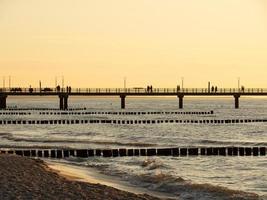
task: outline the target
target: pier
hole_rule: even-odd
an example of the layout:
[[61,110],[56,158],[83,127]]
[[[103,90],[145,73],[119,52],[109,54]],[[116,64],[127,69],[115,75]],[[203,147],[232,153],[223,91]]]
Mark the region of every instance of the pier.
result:
[[184,96],[210,96],[212,97],[229,96],[234,98],[234,108],[239,109],[239,100],[241,96],[267,96],[267,89],[259,88],[249,88],[245,89],[231,88],[222,88],[215,91],[211,91],[206,88],[185,88],[181,89],[171,88],[155,88],[151,90],[148,90],[144,88],[77,88],[70,90],[63,89],[59,90],[52,88],[12,88],[8,89],[4,88],[0,88],[0,109],[7,109],[7,98],[10,96],[59,96],[59,110],[68,110],[68,101],[69,97],[74,96],[91,96],[114,97],[119,97],[121,101],[121,109],[126,109],[126,101],[127,97],[140,96],[144,97],[155,96],[174,96],[178,98],[178,104],[180,109],[183,109],[184,105]]

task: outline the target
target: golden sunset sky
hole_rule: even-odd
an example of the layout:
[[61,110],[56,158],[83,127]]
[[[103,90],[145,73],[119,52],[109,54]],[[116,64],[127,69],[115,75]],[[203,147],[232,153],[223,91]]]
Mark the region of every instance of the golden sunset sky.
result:
[[59,83],[62,75],[65,79],[65,84],[74,87],[123,87],[123,78],[127,76],[127,87],[144,87],[148,84],[158,87],[176,87],[177,84],[181,84],[181,77],[184,77],[184,87],[206,87],[208,81],[219,87],[237,87],[237,80],[240,76],[241,84],[247,87],[267,87],[267,0],[261,0],[0,0],[0,87],[2,87],[2,77],[6,76],[6,86],[10,75],[12,79],[12,86],[28,87],[29,85],[38,86],[38,81],[42,80],[44,86],[54,86],[56,76]]

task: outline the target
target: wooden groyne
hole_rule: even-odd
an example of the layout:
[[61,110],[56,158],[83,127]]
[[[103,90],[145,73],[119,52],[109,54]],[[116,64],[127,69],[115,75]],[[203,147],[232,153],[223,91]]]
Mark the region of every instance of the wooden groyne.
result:
[[14,154],[22,156],[30,157],[51,158],[57,158],[78,157],[82,158],[95,157],[107,157],[144,156],[171,156],[175,157],[198,156],[256,156],[266,156],[266,147],[239,147],[231,146],[229,147],[190,147],[162,148],[151,148],[129,149],[124,148],[114,149],[24,149],[26,150],[16,149],[0,150],[0,153]]
[[45,120],[22,120],[18,119],[20,120],[0,120],[0,125],[26,125],[24,124],[33,125],[46,125],[71,124],[106,124],[127,125],[148,124],[236,124],[257,123],[266,123],[267,119],[207,119],[203,120],[197,119],[154,119],[132,120],[128,120],[114,119],[115,120],[107,119],[67,119]]
[[61,111],[63,112],[39,112],[40,115],[213,115],[214,113],[214,111],[188,111],[184,112],[166,111],[152,111],[144,112],[138,111],[140,112],[134,111],[130,112],[114,112],[108,111],[110,112],[104,111],[100,111],[82,112],[67,112]]
[[[5,108],[4,111],[58,111],[61,109],[53,108]],[[76,111],[86,110],[86,108],[69,108],[65,111],[74,111],[78,110]]]
[[[38,111],[42,110],[42,112],[39,112],[35,114],[44,115],[213,115],[215,111],[185,111],[181,112],[173,111],[145,111],[147,112],[141,111],[131,111],[127,112],[107,111],[89,111],[77,112],[78,110],[59,111],[59,109],[45,109],[47,110],[39,109],[28,109],[26,110],[32,111],[36,110]],[[33,113],[29,112],[21,112],[22,110],[19,112],[13,112],[16,110],[13,110],[8,112],[6,111],[0,111],[0,115],[30,115]],[[81,110],[83,109],[78,109]]]
[[3,115],[30,115],[33,113],[29,112],[0,112],[0,116]]

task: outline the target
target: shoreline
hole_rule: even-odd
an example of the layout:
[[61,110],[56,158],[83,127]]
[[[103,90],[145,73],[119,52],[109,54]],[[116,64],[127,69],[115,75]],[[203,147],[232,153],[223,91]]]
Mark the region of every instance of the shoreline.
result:
[[98,200],[107,199],[113,199],[122,200],[126,199],[131,200],[160,200],[160,198],[150,196],[146,194],[136,194],[120,190],[100,184],[95,184],[86,182],[76,181],[73,180],[71,175],[67,178],[61,175],[56,171],[51,168],[43,161],[38,159],[34,159],[17,156],[15,155],[1,154],[0,157],[0,200],[13,199],[78,199],[94,199]]
[[139,195],[144,195],[142,194],[150,195],[154,197],[156,197],[166,199],[173,199],[174,197],[173,195],[169,195],[159,192],[153,192],[141,187],[131,185],[124,181],[118,180],[118,179],[114,177],[110,177],[106,175],[101,174],[95,169],[91,168],[91,167],[87,170],[82,167],[78,166],[76,166],[66,163],[62,163],[55,161],[45,160],[45,163],[47,163],[48,167],[53,170],[60,175],[66,178],[71,180],[94,184],[99,184],[118,189],[119,190],[132,193]]
[[139,195],[150,195],[158,198],[167,200],[198,199],[207,199],[207,197],[202,196],[201,192],[207,192],[211,194],[210,199],[223,200],[265,200],[265,197],[261,197],[255,193],[252,193],[239,190],[233,190],[225,187],[207,184],[189,183],[182,188],[187,194],[180,193],[176,195],[170,193],[151,191],[147,189],[132,185],[115,177],[111,177],[107,175],[100,174],[96,169],[89,167],[88,169],[81,166],[77,166],[70,164],[66,163],[62,163],[55,161],[44,161],[48,163],[48,166],[64,177],[84,182],[97,184],[101,184],[124,191],[132,193]]

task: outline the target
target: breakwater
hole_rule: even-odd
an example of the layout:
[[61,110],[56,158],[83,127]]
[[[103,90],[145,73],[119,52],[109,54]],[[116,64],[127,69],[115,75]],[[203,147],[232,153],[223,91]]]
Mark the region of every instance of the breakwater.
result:
[[0,153],[16,154],[17,155],[29,157],[59,158],[71,157],[79,157],[83,158],[94,157],[113,157],[136,156],[172,156],[176,157],[195,156],[266,156],[266,147],[188,147],[178,147],[174,148],[151,148],[129,149],[122,148],[118,149],[27,149],[23,150],[19,149],[0,150]]
[[203,120],[195,119],[197,120],[189,119],[162,119],[154,120],[156,119],[148,120],[150,119],[142,120],[123,120],[113,119],[115,120],[107,119],[58,119],[56,120],[0,120],[0,125],[16,125],[27,124],[32,125],[39,124],[43,125],[50,124],[50,125],[57,124],[116,124],[123,125],[128,124],[126,125],[143,124],[234,124],[255,123],[266,123],[267,119],[209,119]]

